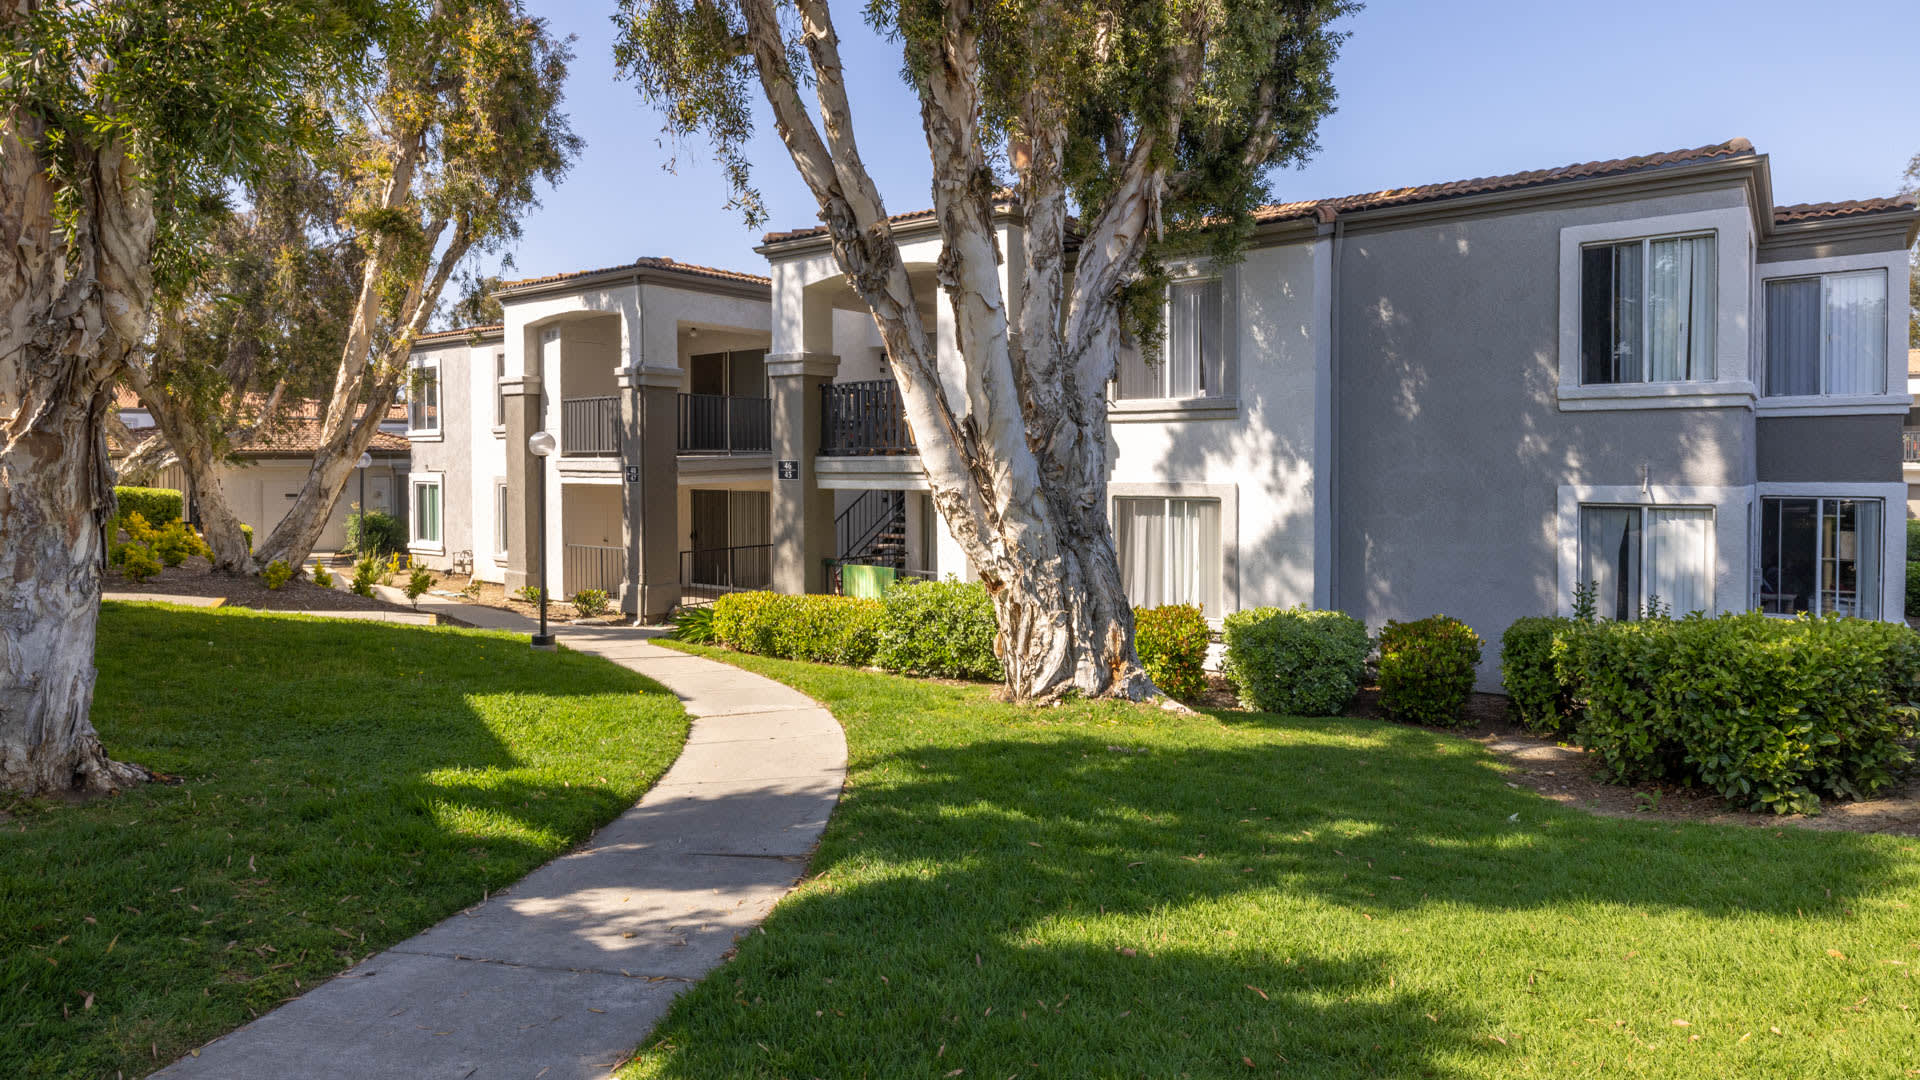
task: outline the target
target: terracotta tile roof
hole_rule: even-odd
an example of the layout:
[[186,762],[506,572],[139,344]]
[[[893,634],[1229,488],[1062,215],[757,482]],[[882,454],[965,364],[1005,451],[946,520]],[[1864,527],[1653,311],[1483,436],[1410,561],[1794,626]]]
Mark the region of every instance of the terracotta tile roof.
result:
[[1775,224],[1782,224],[1847,217],[1865,214],[1893,211],[1910,211],[1916,209],[1916,196],[1912,193],[1890,197],[1818,203],[1806,203],[1774,207]]
[[[320,448],[322,425],[316,417],[288,417],[280,420],[244,443],[234,445],[233,450],[236,454],[249,455],[281,454],[300,455],[310,454]],[[409,450],[410,444],[405,437],[385,432],[375,432],[369,447],[369,451],[403,453]]]
[[424,333],[414,339],[416,347],[422,343],[439,342],[466,337],[483,337],[502,333],[504,329],[503,324],[485,324]]
[[645,269],[684,274],[689,276],[760,285],[770,285],[770,278],[741,272],[680,262],[666,257],[642,257],[629,264],[529,278],[502,283],[500,289],[504,292],[532,286],[619,271]]
[[1262,223],[1306,217],[1316,212],[1349,213],[1472,195],[1511,191],[1553,183],[1638,172],[1755,154],[1748,139],[1736,138],[1720,143],[1688,149],[1632,157],[1586,162],[1553,168],[1372,192],[1327,199],[1296,202],[1260,208],[1255,213],[1256,220]]
[[[827,235],[827,227],[823,224],[803,228],[765,233],[763,237],[763,243],[770,244],[793,240]],[[931,219],[935,213],[932,208],[891,215],[887,219],[891,225]],[[995,211],[1010,209],[1014,206],[1012,193],[1003,189],[995,195]]]

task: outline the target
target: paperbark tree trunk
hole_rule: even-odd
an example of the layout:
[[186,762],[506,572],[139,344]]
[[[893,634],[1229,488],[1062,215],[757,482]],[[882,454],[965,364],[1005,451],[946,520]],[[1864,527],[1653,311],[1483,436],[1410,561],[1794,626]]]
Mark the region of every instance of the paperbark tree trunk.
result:
[[113,144],[86,162],[87,189],[77,228],[64,237],[56,227],[53,198],[32,121],[16,113],[0,121],[0,366],[0,400],[8,410],[0,452],[0,787],[31,794],[99,794],[147,779],[144,769],[110,760],[90,721],[95,676],[94,649],[107,526],[114,509],[104,438],[105,418],[112,404],[111,378],[127,348],[143,334],[153,293],[148,258],[155,229],[152,204],[124,150]]

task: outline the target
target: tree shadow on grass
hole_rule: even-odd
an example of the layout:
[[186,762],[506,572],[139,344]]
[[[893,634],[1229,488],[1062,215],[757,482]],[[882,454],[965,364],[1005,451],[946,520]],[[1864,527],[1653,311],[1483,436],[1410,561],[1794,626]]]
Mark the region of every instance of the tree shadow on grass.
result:
[[139,1075],[524,875],[628,807],[677,755],[687,722],[676,700],[656,683],[593,657],[532,653],[522,639],[460,631],[147,605],[106,604],[102,612],[94,721],[111,753],[181,778],[83,806],[16,805],[0,853],[0,1076]]

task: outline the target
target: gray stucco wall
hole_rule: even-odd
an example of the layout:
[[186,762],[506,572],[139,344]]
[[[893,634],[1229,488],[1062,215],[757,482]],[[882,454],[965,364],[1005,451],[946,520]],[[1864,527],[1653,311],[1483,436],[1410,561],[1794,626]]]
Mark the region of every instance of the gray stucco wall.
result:
[[[470,387],[470,345],[465,340],[454,346],[416,352],[413,359],[437,358],[440,366],[441,432],[437,442],[412,436],[411,473],[436,472],[442,475],[442,554],[416,553],[416,560],[436,569],[448,569],[456,554],[473,551],[472,410]],[[411,500],[411,487],[402,490],[402,499]],[[490,358],[495,346],[489,343],[483,354]],[[491,431],[491,416],[481,418]],[[408,514],[411,521],[411,502],[407,501]]]
[[1561,484],[1640,485],[1643,465],[1651,485],[1749,485],[1753,480],[1752,414],[1736,408],[1569,412],[1559,410],[1559,231],[1566,226],[1743,206],[1742,192],[1728,187],[1650,199],[1548,208],[1352,232],[1343,239],[1337,271],[1335,604],[1377,628],[1385,621],[1444,613],[1468,621],[1488,642],[1481,687],[1497,686],[1498,637],[1517,616],[1554,613],[1560,599],[1556,511]]
[[1757,479],[1764,482],[1896,482],[1902,479],[1901,456],[1901,432],[1906,416],[1894,414],[1850,416],[1762,417],[1756,422]]

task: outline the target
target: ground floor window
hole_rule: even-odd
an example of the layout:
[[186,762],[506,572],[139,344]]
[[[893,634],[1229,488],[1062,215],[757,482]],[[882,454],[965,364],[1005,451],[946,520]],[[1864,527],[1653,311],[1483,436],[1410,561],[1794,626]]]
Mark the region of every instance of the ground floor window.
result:
[[504,559],[508,552],[508,539],[509,493],[508,485],[503,481],[496,481],[494,487],[494,548],[499,557]]
[[1713,513],[1712,509],[1605,505],[1580,506],[1580,583],[1593,587],[1598,616],[1608,619],[1633,619],[1652,609],[1679,615],[1713,608]]
[[1129,601],[1138,608],[1169,604],[1197,604],[1209,618],[1221,616],[1221,505],[1218,499],[1127,497],[1114,499],[1114,526],[1122,577]]
[[1837,614],[1875,619],[1880,618],[1882,526],[1882,502],[1876,499],[1797,497],[1761,498],[1759,608],[1770,614]]
[[441,482],[438,476],[424,476],[416,474],[411,479],[411,523],[410,538],[412,543],[424,545],[439,545],[442,541],[441,514]]

